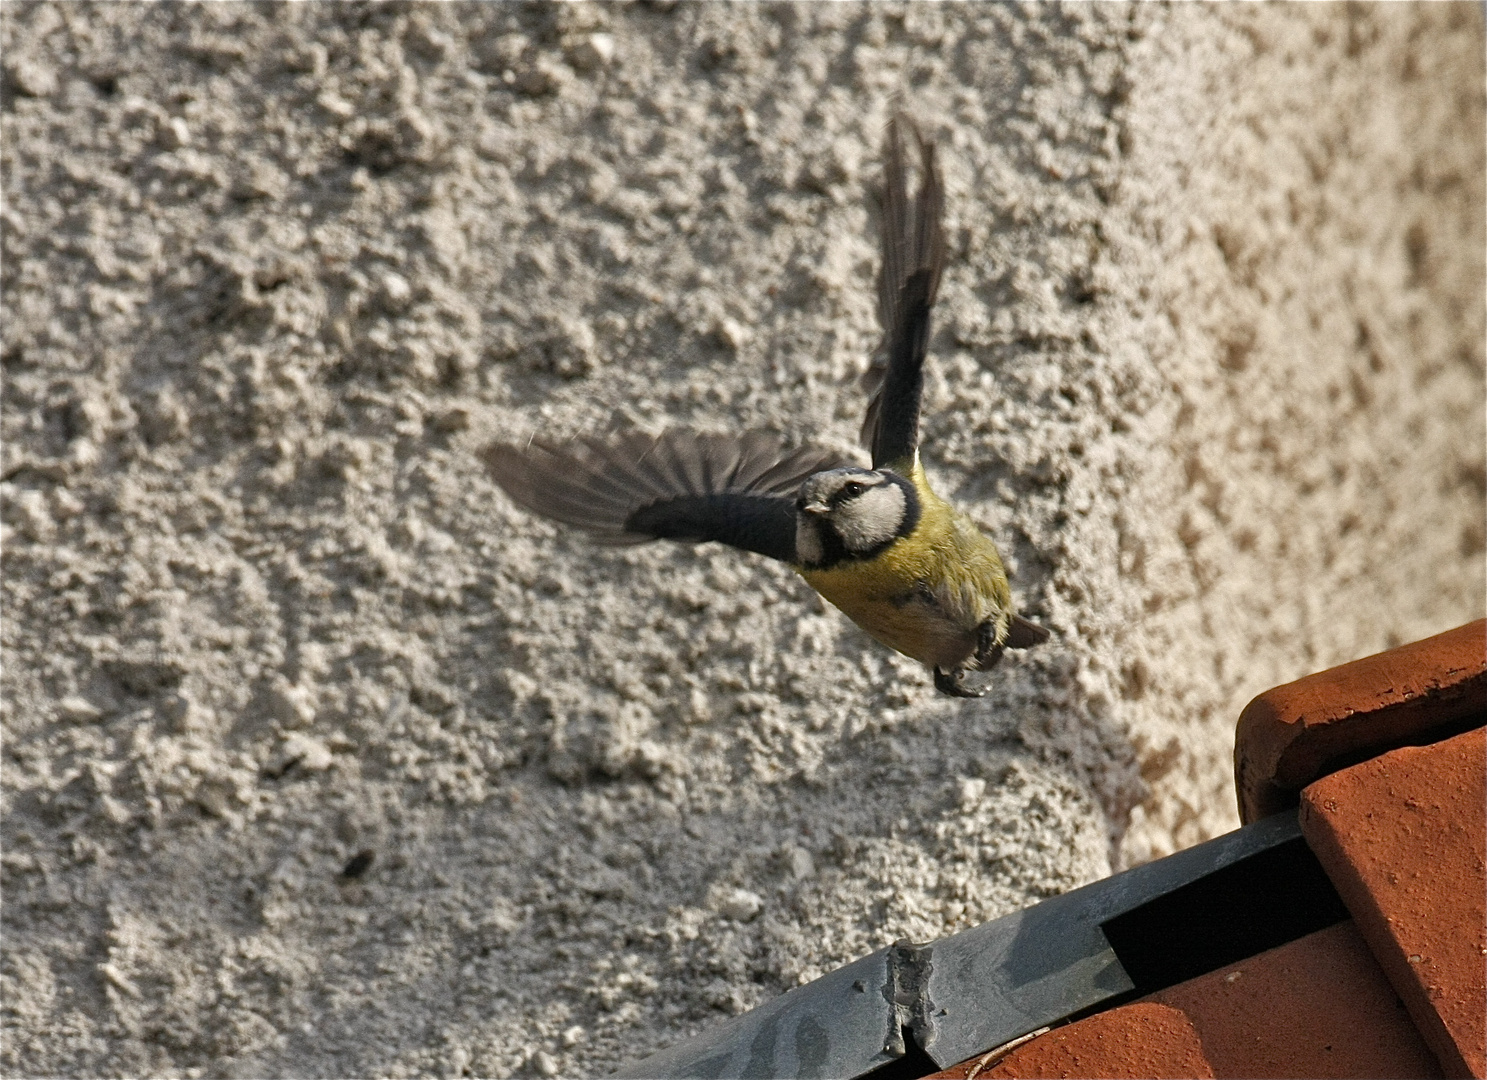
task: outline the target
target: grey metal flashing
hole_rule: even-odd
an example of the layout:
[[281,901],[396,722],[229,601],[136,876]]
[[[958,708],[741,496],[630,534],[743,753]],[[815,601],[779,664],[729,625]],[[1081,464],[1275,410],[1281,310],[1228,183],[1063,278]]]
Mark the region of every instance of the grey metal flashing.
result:
[[883,994],[893,1008],[883,1050],[896,1058],[907,1053],[906,1032],[923,1048],[936,1038],[933,999],[929,984],[934,970],[931,945],[916,945],[904,938],[887,950],[888,981]]
[[904,1047],[890,1045],[890,1028],[901,1040],[897,1006],[890,1002],[894,980],[888,959],[890,950],[883,948],[693,1038],[629,1066],[616,1075],[620,1077],[772,1078],[777,1077],[825,1078],[857,1076],[902,1055]]
[[1296,811],[1286,811],[1158,861],[1141,866],[931,944],[899,943],[860,959],[697,1036],[623,1068],[616,1076],[663,1078],[856,1078],[907,1053],[906,1034],[940,1066],[948,1066],[1127,992],[1134,986],[1106,939],[1101,924],[1213,872],[1300,837]]
[[1106,939],[1101,924],[1217,870],[1301,836],[1295,811],[1269,818],[1168,857],[1127,871],[934,943],[935,973],[929,984],[930,997],[939,1004],[934,1043],[923,1048],[944,1067],[1084,1010],[1134,987]]

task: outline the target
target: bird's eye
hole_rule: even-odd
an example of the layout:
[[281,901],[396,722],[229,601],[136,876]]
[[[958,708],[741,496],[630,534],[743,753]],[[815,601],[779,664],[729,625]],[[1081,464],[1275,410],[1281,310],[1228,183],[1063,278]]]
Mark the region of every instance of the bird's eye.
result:
[[855,481],[850,481],[843,486],[843,493],[849,497],[855,497],[863,493],[866,489],[865,485]]

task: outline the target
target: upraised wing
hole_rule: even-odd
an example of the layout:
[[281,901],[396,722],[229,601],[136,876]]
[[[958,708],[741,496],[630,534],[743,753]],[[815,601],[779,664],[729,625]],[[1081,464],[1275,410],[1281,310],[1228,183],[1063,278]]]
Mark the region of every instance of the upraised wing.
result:
[[[931,314],[946,257],[943,223],[943,189],[937,166],[935,148],[906,116],[898,115],[890,122],[885,145],[885,181],[882,228],[883,257],[878,280],[878,316],[883,332],[882,343],[862,383],[871,396],[861,434],[862,443],[871,451],[873,468],[892,468],[906,474],[916,457],[923,368],[929,336]],[[906,135],[916,144],[919,157],[920,184],[912,203],[909,199],[905,147]]]
[[636,432],[609,438],[583,437],[562,445],[535,440],[524,447],[493,443],[481,453],[493,478],[516,503],[537,514],[585,529],[603,544],[633,544],[659,539],[696,542],[716,541],[787,562],[796,562],[794,493],[806,476],[855,463],[838,453],[808,446],[786,451],[774,436],[756,431],[733,436],[674,429],[655,437]]

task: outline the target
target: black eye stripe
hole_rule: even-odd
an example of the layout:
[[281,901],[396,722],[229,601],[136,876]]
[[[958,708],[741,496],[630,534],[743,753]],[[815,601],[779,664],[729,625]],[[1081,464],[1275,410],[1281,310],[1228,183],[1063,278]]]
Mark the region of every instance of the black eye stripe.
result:
[[870,489],[882,486],[882,479],[866,480],[857,480],[853,479],[845,482],[827,497],[828,505],[837,506],[849,499],[857,497]]

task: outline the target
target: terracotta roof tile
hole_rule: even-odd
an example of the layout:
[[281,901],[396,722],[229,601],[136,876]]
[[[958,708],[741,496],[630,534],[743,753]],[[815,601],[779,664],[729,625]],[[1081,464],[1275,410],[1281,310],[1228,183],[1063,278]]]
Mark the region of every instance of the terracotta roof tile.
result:
[[1236,785],[1242,821],[1250,822],[1296,804],[1299,789],[1325,774],[1402,745],[1431,741],[1482,723],[1477,717],[1487,710],[1487,620],[1479,620],[1439,635],[1325,671],[1262,693],[1247,706],[1239,720],[1235,752]]
[[1366,940],[1449,1076],[1484,1075],[1484,1018],[1487,1014],[1487,878],[1483,865],[1487,844],[1487,738],[1481,728],[1431,746],[1403,748],[1321,779],[1302,792],[1302,830],[1345,901]]
[[1213,1078],[1198,1036],[1188,1018],[1179,1010],[1159,1004],[1142,1002],[1117,1008],[1047,1033],[1020,1046],[1003,1055],[974,1059],[934,1075],[947,1080],[976,1080],[980,1078],[1044,1077],[1165,1078]]
[[1202,1041],[1206,1057],[1216,1077],[1424,1077],[1441,1075],[1440,1066],[1412,1024],[1397,995],[1350,920],[1152,995],[1150,999],[1179,1009],[1190,1018]]

